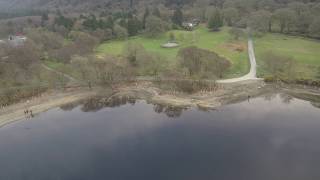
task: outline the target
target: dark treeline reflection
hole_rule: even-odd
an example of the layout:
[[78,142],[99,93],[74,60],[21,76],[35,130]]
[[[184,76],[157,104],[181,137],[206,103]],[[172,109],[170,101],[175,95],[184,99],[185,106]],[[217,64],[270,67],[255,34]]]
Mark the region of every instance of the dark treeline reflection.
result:
[[180,117],[183,111],[187,109],[188,108],[176,107],[172,106],[168,106],[157,104],[155,104],[153,108],[155,112],[160,113],[164,113],[169,117],[173,118],[178,117]]
[[312,102],[311,104],[315,107],[320,108],[320,102]]
[[[137,101],[137,99],[133,97],[127,96],[122,96],[102,97],[98,96],[96,97],[90,98],[80,102],[72,103],[62,106],[59,108],[65,111],[70,111],[79,106],[81,106],[81,111],[86,112],[96,112],[104,108],[110,108],[119,107],[123,105],[129,104],[134,105]],[[167,116],[172,118],[179,117],[180,117],[184,110],[188,110],[187,109],[186,107],[179,107],[166,105],[158,104],[153,104],[154,106],[153,108],[154,112],[161,114],[162,113],[166,114]]]
[[[79,106],[81,106],[81,110],[84,112],[96,112],[104,108],[110,108],[119,107],[123,105],[129,104],[133,105],[137,102],[136,98],[129,96],[113,96],[109,97],[98,96],[91,98],[79,102],[73,103],[68,104],[60,107],[63,111],[70,111]],[[283,104],[289,104],[296,98],[309,101],[314,107],[320,108],[320,97],[316,96],[312,96],[303,94],[303,95],[299,94],[299,95],[295,94],[291,95],[284,93],[276,94],[278,93],[268,93],[261,96],[267,101],[271,101],[279,96]],[[168,117],[173,118],[180,117],[184,111],[189,108],[183,107],[166,105],[162,104],[156,104],[152,103],[154,112],[161,114],[166,114]],[[198,106],[198,110],[203,111],[209,111],[211,110],[206,108]]]
[[129,96],[114,96],[109,98],[97,97],[91,98],[85,101],[81,109],[84,112],[95,112],[100,110],[106,107],[110,107],[111,108],[115,107],[119,107],[123,105],[130,104],[134,105],[136,103],[136,99]]

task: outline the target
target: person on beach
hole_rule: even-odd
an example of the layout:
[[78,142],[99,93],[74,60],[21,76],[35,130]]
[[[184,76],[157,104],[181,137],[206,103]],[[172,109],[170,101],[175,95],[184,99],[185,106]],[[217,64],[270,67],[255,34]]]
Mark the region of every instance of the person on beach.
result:
[[30,110],[30,117],[33,118],[34,116],[32,110]]

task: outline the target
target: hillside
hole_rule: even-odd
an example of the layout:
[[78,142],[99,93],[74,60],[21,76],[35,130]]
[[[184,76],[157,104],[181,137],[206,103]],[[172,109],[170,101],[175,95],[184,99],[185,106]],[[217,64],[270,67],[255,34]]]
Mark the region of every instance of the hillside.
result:
[[91,1],[85,0],[64,0],[66,1],[58,0],[0,0],[0,10],[4,12],[10,10],[29,9],[46,10],[53,11],[57,9],[70,10],[74,12],[75,11],[92,10],[96,9],[113,8],[125,8],[130,7],[130,4],[133,3],[137,5],[140,3],[145,4],[146,2],[151,4],[154,0],[133,0],[136,1],[130,0],[89,0]]
[[67,11],[76,12],[90,11],[99,9],[102,10],[126,9],[132,6],[135,9],[139,9],[139,7],[144,7],[147,5],[149,6],[163,4],[167,6],[174,6],[178,4],[181,5],[190,4],[194,2],[194,0],[0,0],[0,12],[9,12],[13,10],[20,10],[22,9],[27,10],[31,9],[36,10],[43,10],[54,11],[58,9]]

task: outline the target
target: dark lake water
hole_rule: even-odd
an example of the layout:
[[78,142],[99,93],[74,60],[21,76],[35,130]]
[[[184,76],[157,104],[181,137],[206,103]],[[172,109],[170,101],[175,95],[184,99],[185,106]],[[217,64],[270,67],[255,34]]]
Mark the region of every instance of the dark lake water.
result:
[[[14,123],[0,129],[0,180],[7,180],[216,180],[320,180],[320,109],[306,101],[292,98],[282,95],[273,95],[254,99],[236,104],[225,106],[213,111],[207,112],[196,109],[182,109],[149,104],[142,101],[135,102],[131,99],[127,105],[125,100],[111,104],[98,104],[93,100],[79,106],[66,106],[61,109],[57,108],[41,114],[34,118]],[[112,108],[104,106],[119,106]]]

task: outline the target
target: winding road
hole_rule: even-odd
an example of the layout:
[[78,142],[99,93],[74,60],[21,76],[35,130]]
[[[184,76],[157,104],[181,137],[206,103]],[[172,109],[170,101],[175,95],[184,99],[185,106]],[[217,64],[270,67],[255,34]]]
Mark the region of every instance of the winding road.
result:
[[253,42],[251,38],[249,38],[248,41],[248,52],[250,63],[250,69],[249,73],[241,77],[229,79],[219,80],[216,81],[219,83],[232,83],[244,81],[251,80],[262,80],[259,78],[257,78],[256,73],[257,64],[256,62],[254,50],[253,46]]

